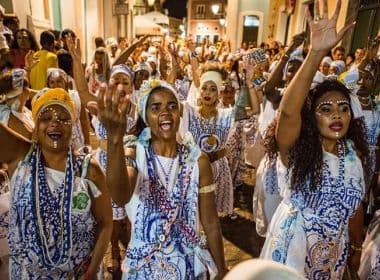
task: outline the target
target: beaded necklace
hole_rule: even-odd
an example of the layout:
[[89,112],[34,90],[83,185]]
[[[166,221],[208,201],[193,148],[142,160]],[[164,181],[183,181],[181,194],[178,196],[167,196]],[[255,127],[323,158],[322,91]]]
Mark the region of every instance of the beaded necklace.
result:
[[[73,163],[73,155],[71,149],[68,152],[65,173],[65,178],[62,184],[55,193],[50,190],[46,179],[45,162],[39,146],[37,146],[33,152],[31,161],[32,167],[32,174],[34,177],[31,194],[32,212],[33,222],[35,229],[35,238],[37,245],[35,248],[43,267],[57,267],[66,265],[70,261],[72,248],[72,238],[71,209],[75,170],[79,169],[79,162],[82,157],[78,158],[77,162]],[[57,248],[52,255],[51,252],[53,247]]]
[[162,163],[157,155],[155,154],[154,156],[155,160],[158,164],[158,166],[162,172],[163,173],[165,182],[161,182],[164,183],[166,188],[170,187],[169,186],[169,183],[170,177],[172,173],[172,168],[173,170],[174,163],[176,160],[176,158],[173,158],[169,160],[171,161],[169,167],[168,171],[167,173]]

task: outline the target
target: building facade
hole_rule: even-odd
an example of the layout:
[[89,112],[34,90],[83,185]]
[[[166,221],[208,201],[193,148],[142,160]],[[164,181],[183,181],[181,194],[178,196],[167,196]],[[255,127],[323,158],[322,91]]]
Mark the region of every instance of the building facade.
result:
[[[365,47],[367,42],[367,38],[376,36],[378,34],[380,25],[380,0],[342,0],[341,9],[337,24],[337,30],[341,29],[346,23],[356,20],[356,24],[354,29],[346,33],[342,40],[341,44],[349,53],[360,47]],[[265,42],[278,41],[287,46],[293,36],[303,31],[309,33],[309,29],[306,23],[304,5],[308,5],[312,14],[314,14],[314,0],[305,1],[297,0],[292,1],[282,0],[271,0],[269,7],[269,15],[266,30],[267,28]],[[335,11],[336,0],[328,0],[329,16]],[[294,5],[293,9],[289,9],[289,2]]]
[[105,39],[112,37],[116,38],[125,37],[130,39],[134,38],[134,16],[145,14],[151,9],[161,7],[164,1],[156,0],[153,7],[148,6],[148,0],[0,0],[0,4],[4,6],[6,13],[13,13],[20,19],[20,27],[29,29],[34,33],[38,42],[40,33],[45,30],[52,29],[61,31],[66,28],[72,29],[81,40],[82,53],[84,62],[91,62],[95,48],[94,38],[101,37]]
[[187,35],[191,37],[196,42],[200,44],[204,38],[207,38],[211,43],[215,43],[221,39],[224,39],[226,34],[225,23],[226,25],[226,16],[227,0],[217,0],[213,1],[203,0],[188,0],[187,5]]
[[227,29],[226,27],[227,37],[231,42],[232,49],[236,50],[244,42],[248,44],[258,45],[265,40],[267,31],[266,27],[269,8],[269,1],[260,1],[254,0],[250,1],[242,0],[229,0],[227,10]]

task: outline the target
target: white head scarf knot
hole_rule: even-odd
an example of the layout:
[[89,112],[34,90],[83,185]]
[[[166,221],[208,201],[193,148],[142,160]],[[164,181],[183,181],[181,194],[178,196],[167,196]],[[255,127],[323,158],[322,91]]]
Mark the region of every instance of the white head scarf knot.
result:
[[172,92],[175,97],[179,105],[179,99],[177,91],[168,83],[166,81],[155,79],[151,79],[149,80],[145,80],[141,86],[140,88],[138,100],[137,105],[138,103],[138,112],[141,118],[143,119],[145,124],[148,125],[146,115],[147,103],[151,92],[155,89],[159,88],[163,88],[167,89]]
[[222,76],[219,72],[215,71],[208,71],[204,73],[203,73],[200,79],[200,87],[202,87],[205,82],[210,81],[214,82],[216,84],[219,94],[223,89],[223,83]]

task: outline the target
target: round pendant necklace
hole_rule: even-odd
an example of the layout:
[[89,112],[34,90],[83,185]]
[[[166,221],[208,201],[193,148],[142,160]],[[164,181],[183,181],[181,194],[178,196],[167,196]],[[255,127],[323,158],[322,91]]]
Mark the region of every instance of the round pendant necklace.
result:
[[[201,112],[203,112],[202,107],[201,108],[199,111],[200,117],[206,122],[208,122],[211,127],[212,132],[211,133],[207,138],[207,144],[213,147],[214,146],[217,144],[217,138],[215,137],[216,131],[216,124],[218,116],[218,112],[216,108],[216,112],[214,116],[210,118],[205,118],[204,116],[205,114]],[[211,123],[210,119],[213,118],[213,120]],[[202,123],[202,120],[201,121]]]

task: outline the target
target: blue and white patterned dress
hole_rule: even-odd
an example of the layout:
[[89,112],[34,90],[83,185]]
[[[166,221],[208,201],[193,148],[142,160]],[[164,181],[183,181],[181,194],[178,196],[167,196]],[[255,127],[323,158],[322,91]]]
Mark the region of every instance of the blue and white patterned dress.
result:
[[[90,260],[95,243],[95,220],[91,211],[91,196],[97,197],[100,193],[94,184],[85,178],[85,173],[80,177],[75,177],[71,197],[71,216],[68,222],[56,227],[60,222],[55,223],[51,218],[53,216],[59,216],[51,213],[60,213],[58,209],[54,210],[54,206],[62,195],[65,178],[65,173],[45,167],[46,181],[48,185],[44,191],[50,193],[50,201],[37,200],[43,210],[40,215],[45,219],[51,214],[50,221],[42,226],[47,245],[46,254],[52,256],[52,260],[63,251],[62,257],[65,261],[56,266],[44,265],[46,258],[42,257],[44,251],[41,246],[42,234],[38,234],[38,223],[35,216],[39,214],[35,202],[36,193],[34,185],[30,180],[35,180],[35,175],[33,171],[33,146],[31,152],[20,162],[11,179],[11,200],[9,234],[10,258],[10,279],[14,280],[25,279],[69,279],[83,275]],[[66,230],[71,231],[71,246],[67,246],[65,235],[61,238],[56,236],[61,232],[66,232]],[[75,165],[79,168],[82,164],[83,157],[78,157]],[[84,165],[83,172],[87,169]]]
[[[96,116],[93,116],[92,120],[92,124],[95,130],[95,134],[98,140],[106,140],[107,138],[107,133],[106,129]],[[94,158],[98,161],[100,166],[105,173],[106,173],[107,160],[107,151],[99,147],[95,150],[94,154]],[[125,208],[117,206],[112,200],[113,221],[114,220],[122,220],[126,218],[126,213]],[[127,122],[127,131],[132,128],[135,123],[135,122],[134,118],[128,117]]]
[[267,154],[261,161],[257,169],[256,178],[256,182],[254,190],[253,201],[253,215],[256,226],[256,230],[259,235],[263,237],[266,237],[267,228],[278,206],[282,200],[278,183],[276,164],[277,160],[270,162],[269,161]]
[[375,169],[376,163],[376,149],[378,149],[377,145],[377,141],[380,134],[380,106],[379,104],[375,104],[373,110],[363,110],[365,125],[366,123],[367,135],[367,139],[369,146],[371,161],[371,175]]
[[[232,112],[233,108],[228,108],[224,109],[218,108],[217,117],[206,119],[202,118],[195,107],[193,107],[187,103],[183,103],[183,114],[181,122],[180,133],[182,136],[187,132],[191,133],[195,141],[204,152],[209,153],[216,152],[226,148],[226,145],[230,131],[234,121]],[[211,163],[214,179],[216,186],[216,191],[215,189],[217,210],[220,214],[227,215],[233,213],[233,183],[227,157],[225,156]],[[208,140],[211,135],[215,141],[211,146],[208,141]]]
[[131,240],[128,247],[123,265],[123,279],[142,279],[157,279],[178,280],[205,279],[207,269],[215,271],[215,266],[208,250],[204,248],[205,241],[200,234],[201,227],[199,218],[198,205],[199,172],[197,160],[200,153],[193,153],[182,145],[178,146],[174,167],[177,171],[176,179],[166,187],[160,181],[155,167],[155,156],[150,147],[145,147],[138,143],[136,148],[138,176],[135,189],[132,197],[126,208],[132,227]]
[[285,191],[281,193],[284,197],[273,216],[267,233],[267,237],[261,253],[261,258],[270,259],[284,264],[293,267],[308,279],[342,279],[349,251],[349,244],[348,223],[350,218],[354,216],[363,198],[365,189],[362,165],[351,144],[347,140],[348,153],[343,157],[344,151],[342,147],[339,157],[323,151],[323,176],[321,185],[317,191],[290,191],[286,176],[286,169],[281,162],[281,160],[277,160],[277,168],[279,184],[285,186]]

